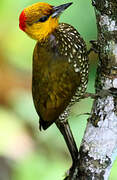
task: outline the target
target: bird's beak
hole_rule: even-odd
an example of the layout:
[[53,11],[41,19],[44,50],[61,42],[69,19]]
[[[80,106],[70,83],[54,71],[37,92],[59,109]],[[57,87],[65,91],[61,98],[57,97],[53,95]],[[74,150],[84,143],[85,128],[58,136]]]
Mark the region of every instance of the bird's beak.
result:
[[52,18],[58,17],[61,13],[71,5],[72,5],[72,2],[64,4],[63,4],[59,6],[54,6],[53,9]]

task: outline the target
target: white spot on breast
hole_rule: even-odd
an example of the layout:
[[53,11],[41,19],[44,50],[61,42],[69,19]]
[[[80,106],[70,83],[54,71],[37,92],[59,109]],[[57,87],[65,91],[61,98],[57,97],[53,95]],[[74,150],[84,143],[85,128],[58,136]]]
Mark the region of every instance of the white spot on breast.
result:
[[77,67],[77,64],[72,65],[75,67]]
[[81,59],[81,55],[80,56],[79,54],[78,59]]
[[67,28],[67,31],[70,31],[70,28]]
[[69,43],[68,47],[71,48],[71,45]]
[[82,76],[81,80],[84,80],[85,77]]
[[85,70],[84,68],[83,72],[87,71]]
[[70,32],[71,35],[74,35],[74,33]]
[[63,42],[62,45],[64,49],[65,44]]
[[68,62],[71,62],[71,60],[72,59],[68,58]]
[[81,70],[79,68],[75,68],[75,72],[79,72]]
[[78,47],[75,43],[74,45],[77,50],[78,48]]
[[73,58],[73,56],[70,52],[70,57]]
[[63,37],[61,40],[64,42],[64,41]]
[[72,51],[74,55],[76,53],[76,49],[73,48]]
[[69,36],[70,42],[73,38]]

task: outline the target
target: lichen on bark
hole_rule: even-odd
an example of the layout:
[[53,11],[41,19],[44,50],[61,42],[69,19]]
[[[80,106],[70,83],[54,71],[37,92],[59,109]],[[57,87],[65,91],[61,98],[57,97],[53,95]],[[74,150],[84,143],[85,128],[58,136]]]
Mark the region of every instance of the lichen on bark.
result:
[[98,36],[97,40],[99,61],[98,64],[95,87],[97,95],[99,95],[94,101],[91,113],[91,115],[88,120],[87,125],[81,145],[79,153],[80,153],[74,172],[70,174],[68,179],[73,180],[105,180],[109,179],[109,176],[112,165],[117,155],[117,0],[92,0],[92,5],[94,6],[96,17],[97,22]]

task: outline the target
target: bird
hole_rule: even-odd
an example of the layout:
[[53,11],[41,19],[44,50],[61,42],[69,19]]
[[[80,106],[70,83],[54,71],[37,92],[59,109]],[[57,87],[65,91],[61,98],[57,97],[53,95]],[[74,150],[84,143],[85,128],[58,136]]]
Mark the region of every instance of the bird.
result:
[[22,11],[19,17],[19,26],[21,30],[25,32],[28,36],[37,41],[34,50],[33,54],[32,87],[32,95],[35,108],[39,117],[40,131],[41,129],[45,130],[50,127],[54,122],[62,134],[64,138],[72,159],[73,165],[78,157],[78,149],[68,122],[68,118],[70,110],[72,105],[80,99],[84,93],[85,93],[88,81],[89,62],[88,61],[87,50],[85,42],[78,31],[71,25],[66,23],[59,23],[59,17],[68,7],[72,5],[72,2],[67,3],[57,6],[51,5],[47,3],[43,2],[38,2],[27,7]]

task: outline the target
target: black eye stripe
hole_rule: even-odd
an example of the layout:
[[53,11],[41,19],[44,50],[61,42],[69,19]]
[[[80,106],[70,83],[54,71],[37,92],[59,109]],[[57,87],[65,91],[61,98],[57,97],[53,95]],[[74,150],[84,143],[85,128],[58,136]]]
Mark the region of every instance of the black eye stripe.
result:
[[44,16],[38,20],[40,21],[38,22],[45,22],[48,18],[48,16]]
[[49,15],[41,17],[37,22],[36,20],[36,23],[41,22],[45,22],[49,17]]

